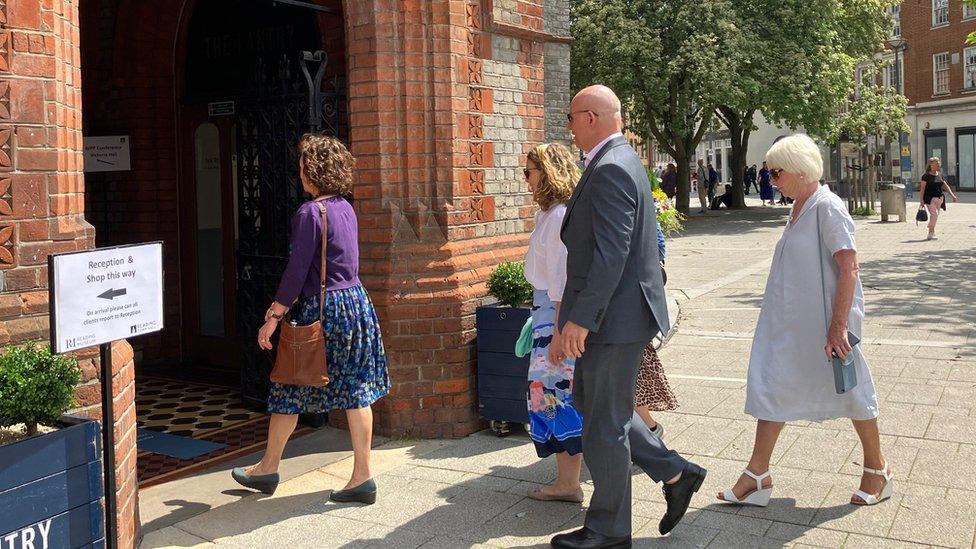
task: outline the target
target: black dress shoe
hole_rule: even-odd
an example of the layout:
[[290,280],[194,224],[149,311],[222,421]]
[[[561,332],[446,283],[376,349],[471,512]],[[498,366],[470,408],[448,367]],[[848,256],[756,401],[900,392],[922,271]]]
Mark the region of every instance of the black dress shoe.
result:
[[241,485],[251,489],[257,490],[268,495],[273,495],[279,483],[280,479],[279,474],[275,473],[263,475],[248,475],[243,467],[239,467],[232,470],[232,478]]
[[672,484],[666,484],[662,487],[667,505],[666,513],[659,523],[659,532],[663,535],[667,534],[678,524],[685,514],[693,496],[700,488],[707,474],[705,469],[693,463],[689,462],[685,467],[679,480]]
[[342,490],[334,491],[330,494],[329,499],[334,502],[344,503],[351,502],[363,503],[368,505],[375,503],[377,495],[377,487],[374,479],[369,479],[363,483],[347,490]]
[[613,537],[605,536],[590,529],[584,526],[578,530],[564,534],[555,535],[550,542],[553,547],[572,549],[628,549],[632,547],[632,540],[631,536],[621,537]]

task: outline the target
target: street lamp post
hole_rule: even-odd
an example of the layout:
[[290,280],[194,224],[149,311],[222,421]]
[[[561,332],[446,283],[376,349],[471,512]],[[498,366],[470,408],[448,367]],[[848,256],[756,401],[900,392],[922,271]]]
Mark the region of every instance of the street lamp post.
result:
[[[907,197],[913,197],[913,183],[910,174],[907,181],[903,174],[911,172],[911,159],[910,155],[906,158],[903,152],[907,142],[907,138],[903,131],[899,128],[898,137],[899,165],[899,171],[905,186],[905,192]],[[907,40],[899,36],[889,39],[887,43],[890,48],[894,51],[894,65],[895,85],[897,93],[903,95],[904,91],[900,61],[900,55],[907,47]]]

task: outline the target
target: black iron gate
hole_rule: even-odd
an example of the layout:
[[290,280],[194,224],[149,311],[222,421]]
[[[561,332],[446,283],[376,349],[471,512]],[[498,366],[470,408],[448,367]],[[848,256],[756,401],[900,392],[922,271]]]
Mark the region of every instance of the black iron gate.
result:
[[344,83],[337,77],[322,81],[328,60],[324,52],[302,52],[294,57],[283,57],[270,67],[261,62],[256,65],[254,91],[237,99],[236,142],[237,196],[237,307],[239,332],[242,346],[241,383],[244,400],[256,406],[265,406],[273,355],[259,349],[255,342],[267,308],[272,300],[289,254],[290,221],[293,214],[306,197],[299,178],[297,144],[302,134],[316,131],[344,138],[340,117],[344,101]]

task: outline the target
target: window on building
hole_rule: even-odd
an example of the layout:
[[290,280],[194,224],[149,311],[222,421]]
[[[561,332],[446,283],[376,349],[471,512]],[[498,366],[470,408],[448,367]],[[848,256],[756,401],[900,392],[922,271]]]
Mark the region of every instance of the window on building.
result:
[[968,90],[972,90],[976,89],[976,47],[969,47],[964,50],[964,88]]
[[950,57],[948,52],[944,52],[933,55],[933,95],[949,94],[950,68]]
[[900,91],[899,82],[904,66],[904,59],[900,57],[897,71],[894,64],[894,56],[886,60],[883,72],[883,86],[893,88],[897,91]]
[[932,0],[932,13],[933,27],[945,25],[949,24],[949,13],[948,0]]
[[896,5],[888,8],[888,12],[893,22],[893,26],[891,34],[892,37],[901,37],[900,14],[900,5]]
[[976,18],[976,7],[970,6],[967,2],[963,2],[963,7],[962,16],[964,20]]

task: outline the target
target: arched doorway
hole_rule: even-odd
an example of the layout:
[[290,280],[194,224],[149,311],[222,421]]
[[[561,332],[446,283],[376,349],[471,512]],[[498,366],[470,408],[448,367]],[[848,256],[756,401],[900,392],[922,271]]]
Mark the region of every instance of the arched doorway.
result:
[[270,356],[260,351],[253,342],[287,259],[291,215],[304,198],[298,174],[296,144],[303,132],[320,131],[344,137],[342,116],[345,82],[333,66],[342,52],[328,52],[327,18],[336,18],[341,26],[341,16],[333,11],[269,2],[240,2],[233,0],[209,0],[197,2],[186,26],[179,108],[180,208],[183,364],[224,370],[231,377],[239,372],[244,399],[262,406],[267,393]]

